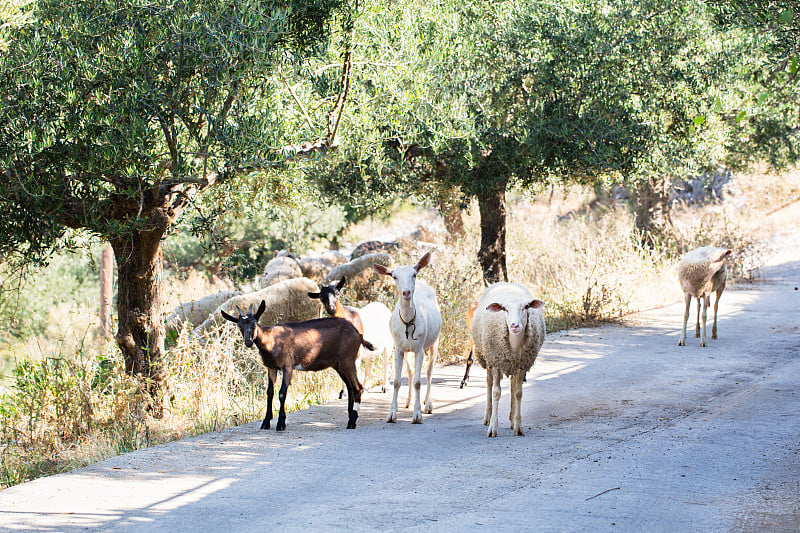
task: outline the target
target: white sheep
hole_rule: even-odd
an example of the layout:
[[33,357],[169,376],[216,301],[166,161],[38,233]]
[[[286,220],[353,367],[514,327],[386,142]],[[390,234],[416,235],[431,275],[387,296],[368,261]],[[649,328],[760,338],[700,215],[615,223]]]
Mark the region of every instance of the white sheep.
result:
[[503,375],[511,376],[511,410],[509,418],[515,435],[523,435],[521,416],[522,385],[526,372],[533,366],[545,338],[545,323],[542,311],[543,302],[533,298],[526,288],[516,283],[500,282],[487,287],[480,297],[473,318],[470,332],[473,340],[475,358],[487,371],[487,397],[484,424],[489,426],[487,437],[497,437],[499,402],[501,394],[500,386]]
[[[701,347],[707,347],[706,327],[707,313],[711,292],[716,292],[712,332],[711,339],[717,339],[717,314],[720,297],[725,288],[727,275],[726,262],[732,253],[731,249],[715,247],[701,247],[686,254],[678,264],[678,277],[685,296],[685,308],[682,332],[678,344],[685,347],[687,323],[689,318],[692,298],[697,298],[697,319],[695,337],[701,337]],[[701,328],[701,309],[702,311],[702,331]]]
[[209,315],[223,303],[233,297],[242,294],[242,291],[233,290],[215,293],[196,300],[181,303],[173,309],[166,319],[165,327],[167,331],[173,331],[179,329],[184,322],[188,322],[192,328],[196,327],[209,317]]
[[421,372],[426,351],[430,357],[427,372],[427,388],[425,402],[425,413],[432,413],[433,407],[431,396],[432,382],[432,370],[438,355],[439,336],[442,320],[434,289],[422,280],[417,280],[417,273],[430,262],[430,253],[426,253],[415,266],[399,266],[393,269],[377,264],[373,268],[380,274],[393,277],[397,287],[399,298],[390,318],[390,327],[395,347],[395,373],[393,397],[387,422],[394,423],[397,417],[397,402],[401,381],[402,367],[406,352],[415,352],[415,369],[413,382],[414,392],[414,410],[412,422],[416,424],[422,423],[422,414],[420,402]]
[[266,264],[262,275],[258,281],[258,285],[259,289],[263,289],[282,281],[289,279],[299,278],[303,276],[297,257],[292,253],[286,250],[281,250]]
[[318,281],[328,274],[332,268],[348,262],[347,258],[339,252],[330,250],[325,252],[319,257],[305,257],[299,260],[299,266],[302,272],[303,276]]
[[317,318],[320,312],[320,303],[307,297],[308,292],[320,290],[317,284],[306,278],[301,277],[283,281],[269,287],[253,292],[242,294],[231,298],[217,308],[204,322],[194,329],[193,333],[195,337],[201,337],[209,328],[222,322],[221,310],[232,316],[239,309],[247,310],[251,305],[257,306],[262,300],[266,301],[267,310],[261,317],[260,323],[265,326],[286,322],[297,322]]

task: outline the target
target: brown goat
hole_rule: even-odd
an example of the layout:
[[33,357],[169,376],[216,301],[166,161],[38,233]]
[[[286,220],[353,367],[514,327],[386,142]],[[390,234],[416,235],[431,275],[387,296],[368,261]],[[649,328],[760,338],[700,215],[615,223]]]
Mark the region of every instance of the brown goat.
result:
[[349,322],[341,318],[325,318],[296,323],[280,324],[264,328],[257,323],[265,309],[266,304],[263,299],[256,313],[252,314],[252,305],[245,316],[240,311],[237,319],[221,310],[223,318],[236,323],[242,333],[246,347],[257,346],[263,363],[269,370],[268,399],[267,412],[260,429],[269,429],[272,416],[272,404],[278,369],[282,372],[282,383],[279,393],[280,407],[276,429],[282,432],[285,428],[285,400],[294,370],[315,371],[332,368],[338,373],[348,389],[348,429],[355,428],[363,389],[357,377],[356,364],[360,345],[374,349]]

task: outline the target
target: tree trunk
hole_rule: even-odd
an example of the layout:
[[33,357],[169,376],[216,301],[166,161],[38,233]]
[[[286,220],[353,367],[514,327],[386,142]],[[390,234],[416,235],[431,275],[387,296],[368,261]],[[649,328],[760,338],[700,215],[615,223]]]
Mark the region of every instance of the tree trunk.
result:
[[484,282],[488,284],[500,281],[508,281],[508,277],[506,265],[506,217],[505,194],[505,181],[501,181],[495,186],[477,194],[479,204],[481,233],[481,243],[478,258],[483,271]]
[[447,235],[446,239],[448,243],[453,243],[462,239],[466,233],[462,217],[459,203],[457,190],[447,188],[438,189],[436,196],[439,211],[443,217]]
[[147,408],[155,418],[160,418],[169,407],[170,393],[163,366],[165,332],[162,317],[162,300],[161,296],[163,267],[162,239],[167,227],[161,227],[154,230],[136,230],[132,235],[111,241],[117,260],[118,268],[118,328],[116,339],[124,357],[126,373],[142,380],[144,390],[149,394]]
[[670,210],[670,180],[664,177],[655,177],[643,180],[636,184],[632,197],[634,204],[635,226],[643,243],[650,247],[654,246],[666,233],[671,225]]

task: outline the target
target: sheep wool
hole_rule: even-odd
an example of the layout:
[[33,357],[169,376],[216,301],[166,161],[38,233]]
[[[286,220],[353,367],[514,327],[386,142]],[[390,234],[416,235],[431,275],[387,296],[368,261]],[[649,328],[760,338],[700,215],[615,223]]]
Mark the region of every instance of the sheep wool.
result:
[[489,311],[487,307],[493,303],[499,303],[507,307],[533,301],[533,297],[525,287],[515,283],[500,282],[488,287],[480,297],[472,320],[471,333],[475,347],[474,356],[482,367],[495,369],[510,377],[519,372],[527,372],[533,365],[546,336],[544,316],[541,309],[527,309],[527,317],[524,340],[518,351],[514,352],[510,346],[508,327],[506,321],[506,313]]
[[199,299],[182,303],[175,307],[166,320],[166,330],[171,331],[179,329],[184,322],[188,322],[192,328],[196,327],[209,317],[209,315],[223,303],[235,296],[241,295],[242,291],[235,291],[223,291],[203,297]]
[[720,288],[720,284],[724,288],[726,276],[726,259],[732,253],[729,249],[708,246],[696,249],[686,254],[678,264],[678,277],[684,293],[699,298],[706,296]]
[[310,299],[306,293],[311,292],[318,292],[319,288],[317,284],[307,278],[300,277],[283,281],[263,289],[253,292],[239,295],[229,299],[215,310],[208,318],[194,330],[194,335],[198,337],[203,335],[208,328],[222,322],[220,311],[225,311],[233,316],[237,316],[237,306],[246,314],[251,304],[256,308],[263,299],[266,303],[266,310],[260,318],[260,323],[264,326],[270,326],[278,323],[303,321],[318,317],[321,309],[319,301]]
[[303,273],[301,269],[296,256],[290,252],[282,250],[272,259],[266,265],[263,274],[258,281],[258,285],[261,290],[286,280],[303,277]]

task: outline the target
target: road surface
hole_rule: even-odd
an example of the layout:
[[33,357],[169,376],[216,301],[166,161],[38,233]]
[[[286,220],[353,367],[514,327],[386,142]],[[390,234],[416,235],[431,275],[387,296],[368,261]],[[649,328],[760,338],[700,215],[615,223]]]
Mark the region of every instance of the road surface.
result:
[[482,422],[485,394],[483,370],[476,365],[467,388],[458,389],[463,366],[446,366],[434,371],[434,412],[420,425],[411,425],[411,410],[401,408],[397,424],[386,424],[390,394],[366,393],[357,430],[347,430],[344,399],[288,415],[286,432],[262,431],[254,423],[130,453],[73,472],[33,481],[0,492],[0,530],[71,531],[421,531],[800,531],[800,239],[796,234],[762,272],[763,282],[726,291],[720,306],[719,338],[703,349],[692,335],[683,348],[677,346],[682,316],[682,303],[636,315],[629,323],[550,334],[524,388],[522,421],[527,435],[514,438],[508,423],[508,380],[504,380],[499,437],[489,440]]

